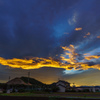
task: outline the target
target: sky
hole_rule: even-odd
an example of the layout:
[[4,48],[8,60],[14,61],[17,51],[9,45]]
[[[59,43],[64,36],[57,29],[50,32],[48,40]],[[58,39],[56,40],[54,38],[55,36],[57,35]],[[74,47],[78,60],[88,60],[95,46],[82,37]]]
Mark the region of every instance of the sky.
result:
[[100,19],[100,5],[99,7],[100,1],[98,0],[0,0],[0,82],[7,82],[9,77],[14,78],[16,77],[27,76],[27,74],[30,70],[31,77],[36,79],[44,83],[49,84],[58,81],[58,79],[64,80],[70,82],[71,84],[75,83],[76,86],[85,85],[100,85],[99,74],[100,76]]

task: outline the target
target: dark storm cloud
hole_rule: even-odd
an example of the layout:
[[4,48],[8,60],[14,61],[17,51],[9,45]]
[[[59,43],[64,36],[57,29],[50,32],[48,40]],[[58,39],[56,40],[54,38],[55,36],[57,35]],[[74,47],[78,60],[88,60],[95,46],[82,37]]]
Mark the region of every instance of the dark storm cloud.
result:
[[91,62],[87,62],[87,63],[89,66],[96,65],[98,63]]
[[[90,32],[90,36],[87,36],[88,37],[84,39],[83,37],[84,40],[83,39],[84,42],[82,43],[84,43],[81,47],[81,51],[82,49],[87,52],[93,50],[94,48],[98,48],[99,46],[100,39],[97,39],[97,36],[100,35],[99,31],[100,33],[100,27],[99,29],[100,23],[100,15],[99,11],[100,9],[99,5],[100,1],[96,0],[93,0],[91,4],[91,2],[88,2],[88,6],[87,4],[85,4],[86,6],[84,7],[88,9],[86,11],[85,9],[81,10],[82,12],[80,14],[79,23],[76,23],[79,25],[83,28],[82,33],[79,34],[82,34],[80,37],[80,40],[83,34],[85,36],[88,32]],[[82,41],[77,41],[80,42]],[[94,44],[95,42],[95,46]]]
[[[83,53],[86,53],[90,51],[95,54],[99,50],[100,43],[100,39],[96,39],[98,38],[96,37],[100,35],[100,12],[99,14],[100,8],[100,1],[98,0],[0,0],[0,57],[9,58],[13,58],[15,57],[20,58],[24,58],[28,56],[32,56],[45,57],[51,56],[55,57],[57,53],[59,57],[59,54],[63,53],[61,47],[59,46],[68,46],[71,44],[75,45],[76,52],[78,52],[79,53],[78,60],[82,60],[83,58]],[[59,77],[71,80],[77,79],[82,79],[85,75],[78,74],[77,70],[74,75],[71,75],[65,76],[61,73],[65,70],[64,69],[44,68],[34,70],[30,70],[32,74],[32,77],[34,77],[40,80],[45,82],[48,77],[50,81],[46,83],[51,83],[59,78]],[[29,70],[17,69],[7,69],[3,66],[1,66],[0,69],[1,70],[0,77],[1,80],[7,80],[9,75],[14,77],[19,76],[25,76],[28,71]],[[100,62],[99,60],[97,60],[93,62],[86,62],[90,65],[94,65]],[[82,31],[77,31],[73,30],[77,27],[82,27]],[[89,73],[87,72],[87,81],[91,75],[91,71]],[[82,38],[89,32],[92,33],[86,38]],[[99,76],[99,70],[97,76]],[[94,72],[95,74],[95,69]]]
[[[0,56],[7,58],[19,57],[17,58],[19,58],[27,56],[51,56],[55,54],[57,50],[54,50],[61,44],[57,43],[59,42],[57,37],[54,37],[54,31],[53,25],[57,23],[57,17],[59,20],[59,15],[61,15],[60,18],[64,15],[63,10],[65,11],[66,10],[71,6],[75,4],[78,0],[77,1],[71,0],[72,1],[63,0],[63,3],[62,0],[42,0],[44,1],[38,0],[1,0],[0,11],[0,48],[1,48],[0,52]],[[57,53],[59,53],[58,51]]]
[[[83,45],[79,46],[79,50],[85,49],[85,51],[89,51],[90,50],[98,47],[99,45],[100,39],[93,38],[93,35],[98,35],[97,32],[99,32],[99,24],[100,18],[99,9],[100,9],[99,5],[99,1],[95,0],[86,0],[82,1],[78,0],[62,0],[42,0],[44,1],[38,0],[29,0],[31,1],[25,0],[1,0],[0,3],[0,9],[1,7],[0,14],[0,48],[1,48],[0,52],[0,56],[7,58],[11,58],[15,57],[20,58],[28,56],[44,56],[42,57],[51,56],[55,56],[56,54],[60,54],[62,51],[60,47],[61,45],[65,46],[66,45],[72,44],[77,45],[83,42]],[[86,40],[86,39],[82,37],[88,33],[86,32],[90,32],[92,34],[88,37],[89,39],[91,35],[91,39]],[[82,31],[75,31],[74,28],[77,27],[82,27]],[[64,32],[68,32],[70,34],[64,34]],[[95,46],[92,46],[95,41]],[[85,39],[87,42],[84,43]]]
[[[66,45],[73,44],[77,46],[79,46],[78,49],[79,51],[83,52],[87,52],[93,50],[94,48],[98,48],[99,46],[100,39],[97,39],[97,36],[100,35],[100,27],[99,29],[100,23],[100,12],[99,14],[100,6],[99,8],[100,1],[96,0],[86,0],[79,2],[72,8],[76,8],[73,10],[78,13],[77,14],[76,23],[75,24],[70,26],[71,27],[73,26],[78,27],[82,27],[82,30],[81,31],[77,31],[73,30],[67,35],[66,36],[65,38],[63,37],[64,38],[60,40],[64,40],[65,39],[65,42],[63,42],[63,45]],[[87,38],[84,38],[89,31],[90,33],[89,37],[88,35]],[[94,44],[95,42],[95,46]]]

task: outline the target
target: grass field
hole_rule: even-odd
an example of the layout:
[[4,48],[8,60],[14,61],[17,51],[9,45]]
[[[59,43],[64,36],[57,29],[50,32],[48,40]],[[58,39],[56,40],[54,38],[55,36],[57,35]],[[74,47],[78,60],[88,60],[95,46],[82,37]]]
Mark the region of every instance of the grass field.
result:
[[28,92],[26,93],[8,93],[10,94],[4,93],[0,94],[0,96],[22,96],[35,97],[52,97],[63,98],[61,97],[66,98],[95,98],[100,99],[100,92],[93,93],[87,92],[89,93],[80,93],[76,92],[75,94],[75,92],[71,93],[73,92],[69,93],[65,92],[67,93],[36,93],[38,94],[34,93],[30,93]]

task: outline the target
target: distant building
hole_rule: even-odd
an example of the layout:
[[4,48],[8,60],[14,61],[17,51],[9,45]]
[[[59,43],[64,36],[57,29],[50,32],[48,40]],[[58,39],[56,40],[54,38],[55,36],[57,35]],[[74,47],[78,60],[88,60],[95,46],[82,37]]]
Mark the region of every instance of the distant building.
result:
[[57,92],[65,92],[67,88],[68,90],[70,87],[70,83],[62,80],[59,80],[56,84],[57,87],[59,87],[59,91]]
[[100,90],[100,86],[79,86],[81,87],[76,87],[73,89],[77,92],[79,91],[88,92],[99,92]]

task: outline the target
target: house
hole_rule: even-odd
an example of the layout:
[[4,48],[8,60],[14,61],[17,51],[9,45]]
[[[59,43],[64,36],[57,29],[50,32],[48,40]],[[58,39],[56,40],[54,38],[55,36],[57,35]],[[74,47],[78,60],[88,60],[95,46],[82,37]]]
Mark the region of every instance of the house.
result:
[[[25,87],[29,88],[27,87],[32,85],[29,83],[25,83],[22,79],[17,77],[18,78],[15,78],[11,80],[6,83],[7,85],[7,93],[11,93],[14,89],[15,92],[18,92],[18,90],[23,89],[25,89]],[[17,88],[17,86],[18,86],[18,87]]]
[[100,90],[100,86],[79,86],[81,87],[76,87],[73,89],[77,92],[79,91],[88,92],[99,92]]
[[65,92],[67,88],[68,90],[70,87],[70,83],[62,80],[59,80],[56,84],[57,87],[59,87],[59,91],[57,92]]
[[15,78],[10,80],[6,83],[7,85],[8,94],[10,90],[11,93],[12,91],[16,92],[20,90],[26,90],[24,91],[31,90],[37,90],[35,91],[39,90],[38,91],[42,90],[42,87],[46,85],[41,82],[33,78],[25,77],[17,77]]

